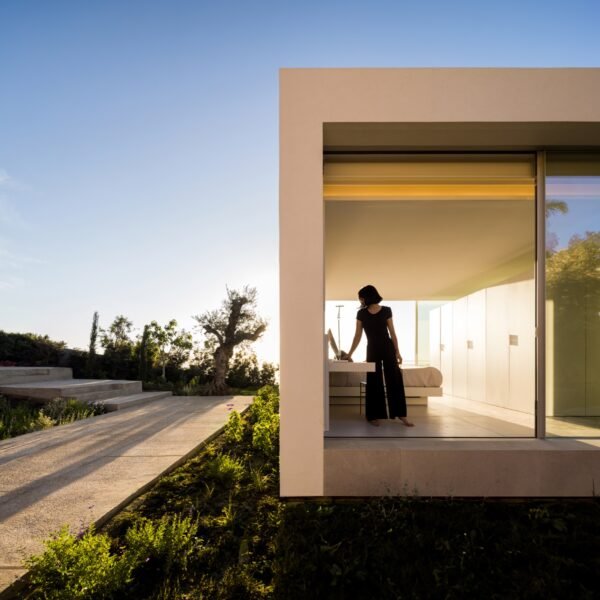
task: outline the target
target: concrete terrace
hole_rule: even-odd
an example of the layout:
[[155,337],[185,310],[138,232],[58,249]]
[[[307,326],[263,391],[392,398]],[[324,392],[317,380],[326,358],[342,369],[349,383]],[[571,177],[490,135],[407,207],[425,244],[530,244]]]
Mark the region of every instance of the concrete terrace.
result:
[[70,424],[21,436],[0,442],[0,593],[25,571],[21,565],[24,558],[43,549],[42,541],[65,524],[73,530],[95,523],[102,523],[150,486],[158,478],[183,462],[223,428],[232,409],[243,412],[253,399],[245,396],[219,397],[175,397],[160,399]]

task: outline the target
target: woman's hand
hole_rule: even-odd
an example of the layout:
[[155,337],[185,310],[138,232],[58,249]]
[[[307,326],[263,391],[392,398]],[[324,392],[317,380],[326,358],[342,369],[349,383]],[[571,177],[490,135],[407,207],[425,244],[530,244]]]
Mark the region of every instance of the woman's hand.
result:
[[399,351],[396,351],[396,357],[399,364],[402,364],[403,360],[401,355]]

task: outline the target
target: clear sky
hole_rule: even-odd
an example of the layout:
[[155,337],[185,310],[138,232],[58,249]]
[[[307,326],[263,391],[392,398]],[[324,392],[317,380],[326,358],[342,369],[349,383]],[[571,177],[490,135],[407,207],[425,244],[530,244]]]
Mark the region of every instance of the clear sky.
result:
[[101,325],[107,326],[118,313],[127,315],[139,330],[153,318],[163,323],[175,317],[183,327],[192,328],[191,315],[219,306],[227,286],[239,287],[247,283],[258,287],[260,312],[269,318],[272,326],[257,350],[261,359],[278,360],[278,230],[278,70],[282,67],[511,67],[600,66],[600,3],[594,1],[548,2],[453,2],[253,1],[60,1],[0,0],[0,330],[43,333],[85,348],[94,310],[99,310]]

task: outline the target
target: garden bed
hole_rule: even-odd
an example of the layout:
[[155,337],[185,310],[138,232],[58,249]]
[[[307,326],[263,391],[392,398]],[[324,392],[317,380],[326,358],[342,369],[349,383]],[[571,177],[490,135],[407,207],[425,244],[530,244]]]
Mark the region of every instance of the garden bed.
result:
[[87,403],[71,398],[57,398],[41,406],[22,399],[10,399],[0,394],[0,440],[1,440],[63,424],[105,413],[106,411],[102,403]]

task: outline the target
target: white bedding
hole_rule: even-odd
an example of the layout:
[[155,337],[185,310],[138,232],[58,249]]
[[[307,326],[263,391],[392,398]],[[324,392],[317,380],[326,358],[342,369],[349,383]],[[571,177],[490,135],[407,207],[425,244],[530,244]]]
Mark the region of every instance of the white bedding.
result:
[[[442,374],[436,367],[402,367],[403,378],[405,387],[440,387],[442,384]],[[332,372],[330,375],[330,386],[339,387],[351,387],[358,386],[361,381],[366,381],[366,373],[356,373]]]

